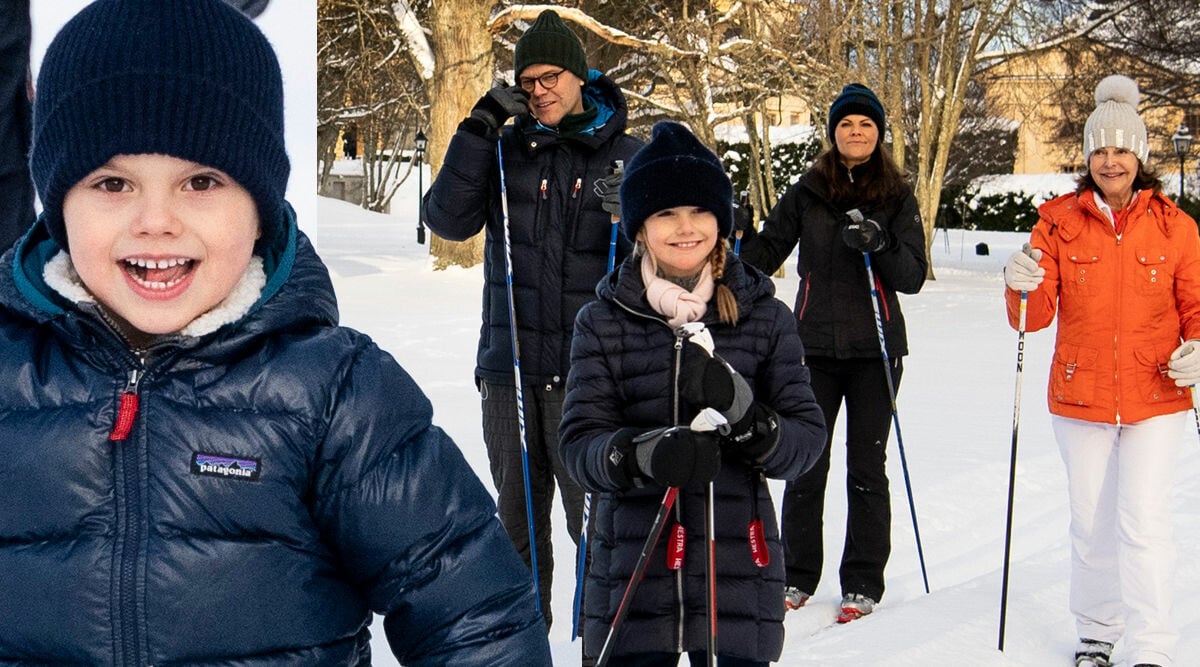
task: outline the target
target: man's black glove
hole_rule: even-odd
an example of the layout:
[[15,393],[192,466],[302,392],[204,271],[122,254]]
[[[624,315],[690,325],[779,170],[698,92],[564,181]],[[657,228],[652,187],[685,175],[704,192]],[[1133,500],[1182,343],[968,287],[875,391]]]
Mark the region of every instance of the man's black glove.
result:
[[494,135],[509,118],[524,112],[528,111],[529,94],[517,85],[510,85],[501,84],[494,87],[481,97],[472,109],[467,124],[472,119],[480,122],[483,134]]
[[848,221],[842,229],[842,240],[850,248],[859,252],[869,253],[881,251],[889,247],[890,236],[888,232],[882,229],[878,222],[868,218],[864,218],[859,210],[855,209],[847,213]]
[[621,215],[620,188],[624,176],[621,161],[617,161],[608,175],[594,183],[594,191],[602,200],[601,207],[613,217],[618,219]]

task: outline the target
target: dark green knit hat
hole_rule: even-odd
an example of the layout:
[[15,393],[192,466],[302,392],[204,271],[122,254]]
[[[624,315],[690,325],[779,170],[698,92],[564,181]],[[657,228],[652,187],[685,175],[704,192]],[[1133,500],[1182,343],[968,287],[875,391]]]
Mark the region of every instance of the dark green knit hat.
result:
[[556,65],[566,69],[583,81],[587,81],[587,66],[585,56],[579,39],[562,21],[553,10],[545,10],[538,17],[534,23],[516,43],[514,59],[514,73],[518,78],[524,69],[531,65],[538,64]]

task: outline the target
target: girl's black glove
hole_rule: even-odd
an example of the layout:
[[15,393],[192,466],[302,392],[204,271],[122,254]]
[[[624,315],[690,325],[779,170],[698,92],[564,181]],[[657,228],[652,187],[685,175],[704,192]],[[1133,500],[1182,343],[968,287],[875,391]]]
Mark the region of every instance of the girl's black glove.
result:
[[643,485],[647,479],[666,487],[681,487],[696,483],[705,483],[714,479],[720,468],[720,437],[714,432],[693,431],[683,425],[657,429],[634,436],[631,429],[623,429],[614,436],[609,451],[610,472],[614,481],[623,488]]

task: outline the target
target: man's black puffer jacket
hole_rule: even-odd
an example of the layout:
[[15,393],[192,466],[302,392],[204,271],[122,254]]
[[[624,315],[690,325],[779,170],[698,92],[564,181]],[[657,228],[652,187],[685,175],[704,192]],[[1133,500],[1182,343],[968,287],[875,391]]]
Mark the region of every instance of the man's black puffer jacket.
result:
[[[623,488],[609,461],[613,435],[625,428],[647,431],[664,426],[689,423],[698,408],[679,399],[678,354],[684,340],[646,303],[639,258],[631,257],[598,285],[599,299],[583,308],[577,321],[561,436],[561,452],[570,473],[586,489],[599,494],[594,510],[595,532],[585,594],[584,651],[591,656],[598,653],[664,493],[663,487]],[[712,332],[716,351],[745,377],[757,399],[779,414],[779,447],[762,463],[762,473],[771,478],[791,479],[809,469],[825,446],[824,420],[813,396],[792,314],[775,297],[771,280],[730,255],[723,279],[736,296],[740,314],[736,327],[717,321],[715,300],[702,320]],[[778,660],[783,643],[783,556],[771,497],[755,470],[735,453],[727,452],[714,482],[717,574],[721,654],[759,661]],[[704,485],[681,489],[677,502],[687,534],[685,561],[679,579],[665,567],[664,546],[660,544],[640,585],[615,653],[705,650],[707,639],[704,587]],[[747,535],[755,494],[772,562],[761,569],[752,562]]]
[[431,424],[431,403],[392,357],[358,332],[338,326],[336,303],[327,270],[289,218],[286,247],[269,262],[262,297],[242,318],[203,336],[169,336],[136,353],[91,308],[70,302],[44,284],[42,270],[59,249],[38,224],[0,262],[0,493],[0,665],[183,666],[227,667],[368,665],[371,612],[379,612],[394,653],[407,665],[549,664],[544,625],[535,608],[530,577],[494,515],[495,504],[447,435]]
[[[620,89],[608,78],[593,70],[584,92],[597,104],[608,105],[612,116],[592,134],[574,134],[564,137],[542,126],[528,113],[517,116],[501,134],[511,247],[514,296],[520,346],[522,378],[526,383],[559,385],[566,379],[573,319],[584,304],[593,299],[596,281],[607,272],[613,217],[601,208],[601,199],[594,191],[595,182],[608,174],[613,160],[627,161],[643,142],[625,133],[627,107]],[[491,383],[512,383],[513,356],[509,322],[504,251],[504,227],[496,139],[478,136],[460,126],[450,143],[441,169],[426,198],[425,216],[431,230],[449,240],[463,241],[486,229],[482,323],[475,375]],[[631,244],[618,233],[617,262],[626,255]]]

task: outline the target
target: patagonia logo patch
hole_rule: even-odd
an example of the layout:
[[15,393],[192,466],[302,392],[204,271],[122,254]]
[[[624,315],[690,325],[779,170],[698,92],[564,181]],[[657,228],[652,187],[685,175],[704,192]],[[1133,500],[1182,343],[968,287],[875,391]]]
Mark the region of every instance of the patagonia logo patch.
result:
[[258,459],[235,457],[215,454],[197,453],[193,454],[191,462],[191,474],[254,481],[259,479],[261,463]]

